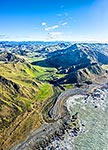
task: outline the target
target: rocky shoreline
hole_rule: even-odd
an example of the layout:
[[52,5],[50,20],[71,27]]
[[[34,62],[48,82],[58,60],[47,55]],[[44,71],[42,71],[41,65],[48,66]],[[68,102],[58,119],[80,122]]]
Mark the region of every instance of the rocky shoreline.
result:
[[[68,127],[64,132],[66,133],[60,137],[55,137],[53,141],[44,149],[47,150],[53,149],[58,150],[75,150],[74,145],[74,140],[78,138],[80,134],[86,134],[88,132],[86,128],[86,126],[87,122],[86,122],[80,118],[79,112],[76,112],[75,115],[72,116],[68,123]],[[85,110],[85,106],[90,105],[93,107],[94,111],[98,111],[100,109],[104,111],[105,107],[107,106],[106,99],[108,95],[108,84],[104,85],[95,89],[94,89],[92,93],[90,93],[83,95],[75,95],[70,97],[66,100],[67,108],[71,115],[71,109],[73,109],[79,102],[80,107]],[[82,102],[83,106],[81,104]]]
[[[75,114],[71,116],[69,112],[69,110],[66,104],[67,99],[76,95],[81,95],[85,97],[85,102],[87,98],[87,97],[92,96],[93,98],[94,99],[99,98],[103,99],[102,98],[99,92],[99,89],[108,89],[108,84],[103,85],[97,84],[93,84],[89,86],[87,87],[89,88],[81,88],[71,89],[61,93],[52,109],[49,111],[51,111],[50,113],[51,117],[55,120],[53,123],[47,123],[43,124],[41,128],[35,131],[29,136],[27,140],[21,143],[12,149],[13,150],[34,150],[55,149],[59,148],[55,141],[59,141],[58,140],[62,141],[64,138],[64,136],[70,134],[71,137],[76,137],[81,130],[82,127],[80,126],[84,126],[83,124],[81,125],[78,118],[78,113],[75,113]],[[97,88],[98,90],[98,91],[96,90]],[[97,107],[99,106],[94,106]]]

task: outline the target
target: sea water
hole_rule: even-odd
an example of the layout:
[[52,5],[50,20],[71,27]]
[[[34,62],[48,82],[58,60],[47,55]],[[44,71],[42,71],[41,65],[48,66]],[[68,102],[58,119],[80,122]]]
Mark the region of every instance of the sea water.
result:
[[70,113],[75,113],[77,110],[79,113],[79,118],[81,126],[81,128],[78,136],[74,139],[74,143],[73,144],[71,149],[76,150],[108,150],[108,90],[103,88],[104,89],[98,89],[91,95],[90,95],[86,98],[84,98],[81,100],[76,99],[76,101],[81,101],[74,106],[74,107],[71,105]]
[[80,131],[77,133],[79,134],[74,135],[71,129],[66,131],[65,132],[65,133],[61,139],[60,138],[54,139],[46,149],[50,149],[65,150],[108,150],[108,89],[105,87],[101,87],[93,92],[92,94],[86,95],[75,95],[71,97],[69,97],[66,103],[68,111],[69,111],[71,115],[76,114],[74,113],[78,112],[78,117],[80,124]]

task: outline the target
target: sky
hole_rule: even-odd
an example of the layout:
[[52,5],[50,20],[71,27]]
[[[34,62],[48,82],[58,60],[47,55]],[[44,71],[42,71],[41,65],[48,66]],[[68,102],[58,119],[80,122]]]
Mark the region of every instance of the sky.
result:
[[0,41],[78,41],[85,42],[89,41],[96,42],[108,42],[108,0],[0,0]]

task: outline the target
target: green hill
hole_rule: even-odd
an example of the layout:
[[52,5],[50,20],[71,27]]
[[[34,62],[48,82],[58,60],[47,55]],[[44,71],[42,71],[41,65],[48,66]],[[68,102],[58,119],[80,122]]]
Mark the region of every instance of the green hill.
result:
[[[63,45],[55,46],[47,46],[43,48],[37,45],[38,46],[25,45],[27,50],[23,50],[18,44],[15,48],[13,44],[11,46],[11,50],[9,46],[4,48],[6,49],[0,52],[0,146],[1,144],[0,150],[9,150],[13,146],[26,138],[32,132],[43,124],[44,120],[43,121],[42,114],[44,117],[44,119],[48,118],[48,111],[52,106],[54,102],[55,97],[57,97],[60,91],[77,86],[79,87],[84,84],[90,84],[95,81],[95,79],[99,77],[108,73],[108,60],[107,49],[103,51],[103,46],[99,45],[89,44],[86,45],[82,44],[73,44],[75,45],[67,46]],[[60,49],[57,48],[60,46]]]
[[36,80],[35,76],[39,75],[39,67],[38,70],[29,64],[29,63],[17,61],[17,62],[12,61],[7,62],[0,62],[0,141],[1,149],[9,149],[11,146],[19,141],[21,141],[26,138],[29,133],[34,129],[38,128],[42,123],[43,121],[41,115],[41,113],[43,106],[47,99],[53,95],[53,90],[51,85],[47,83]]

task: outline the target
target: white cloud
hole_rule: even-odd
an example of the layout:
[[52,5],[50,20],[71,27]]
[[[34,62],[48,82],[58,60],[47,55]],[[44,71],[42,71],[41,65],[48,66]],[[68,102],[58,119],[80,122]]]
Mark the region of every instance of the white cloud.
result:
[[51,33],[47,33],[49,34],[48,38],[53,39],[61,38],[62,33],[60,32],[49,32]]
[[59,26],[57,25],[53,26],[52,26],[45,28],[45,31],[53,30],[57,28],[59,28]]
[[48,24],[46,22],[42,22],[42,26],[46,26]]
[[57,14],[57,16],[62,16],[62,14]]
[[67,25],[67,22],[64,22],[60,25],[64,26]]
[[53,36],[59,36],[63,33],[59,32],[50,32],[49,34]]
[[63,11],[63,13],[60,13],[56,15],[60,17],[63,16],[69,16],[69,13],[67,11]]
[[6,35],[0,34],[0,37],[6,37]]
[[9,37],[9,36],[2,34],[0,34],[0,39],[8,39]]

